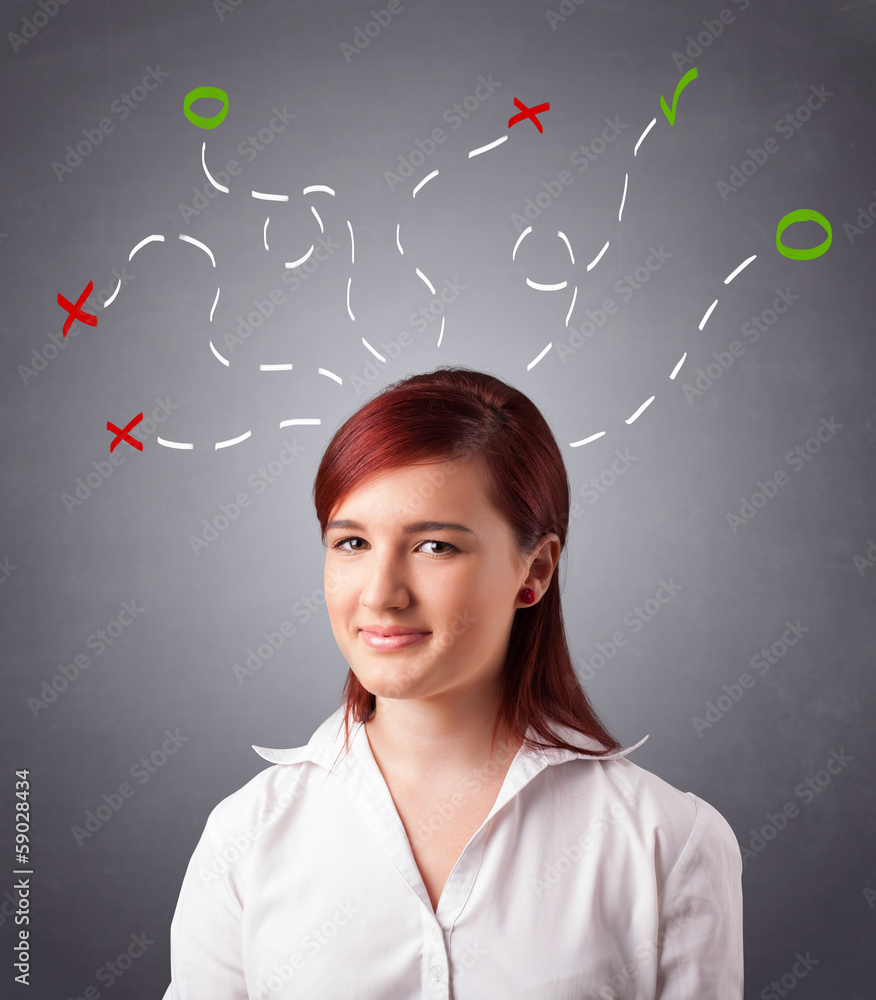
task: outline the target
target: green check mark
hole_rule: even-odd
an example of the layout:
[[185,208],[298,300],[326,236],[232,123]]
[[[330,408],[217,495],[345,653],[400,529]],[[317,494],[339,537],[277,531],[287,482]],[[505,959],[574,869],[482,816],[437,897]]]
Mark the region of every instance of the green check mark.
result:
[[676,87],[673,98],[673,102],[671,110],[668,107],[663,96],[659,96],[662,109],[671,126],[675,125],[676,110],[679,96],[682,90],[694,79],[698,77],[698,71],[695,66],[683,76]]

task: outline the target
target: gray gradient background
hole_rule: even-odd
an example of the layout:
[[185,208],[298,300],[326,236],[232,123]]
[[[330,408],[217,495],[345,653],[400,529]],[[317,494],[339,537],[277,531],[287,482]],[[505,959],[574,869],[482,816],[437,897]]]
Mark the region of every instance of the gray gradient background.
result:
[[[2,584],[2,892],[11,889],[14,767],[32,770],[31,997],[161,997],[169,978],[169,925],[186,865],[212,806],[266,766],[249,745],[300,746],[338,705],[346,668],[321,605],[304,621],[304,599],[319,599],[323,553],[309,491],[324,446],[342,421],[385,383],[447,363],[487,369],[525,391],[545,414],[562,448],[577,508],[561,570],[570,645],[596,709],[625,746],[651,735],[630,759],[717,806],[744,845],[789,800],[801,813],[744,867],[746,997],[756,998],[808,951],[819,964],[793,987],[793,997],[861,1000],[874,994],[874,823],[871,707],[876,569],[854,565],[876,535],[873,507],[875,233],[850,241],[842,231],[874,197],[874,4],[754,1],[703,51],[671,128],[658,105],[682,77],[671,57],[726,5],[716,2],[611,3],[589,0],[552,29],[543,3],[410,2],[348,63],[342,51],[375,3],[245,1],[221,19],[209,1],[129,5],[72,1],[18,51],[3,43],[2,312],[3,511],[1,556],[14,568]],[[106,420],[122,425],[168,396],[178,408],[156,433],[196,444],[192,451],[118,445],[125,462],[69,512],[62,498],[110,455]],[[573,327],[661,243],[673,257],[565,364],[557,354],[573,283],[580,286]],[[134,278],[92,328],[75,322],[76,336],[25,387],[18,371],[65,321],[56,294],[75,300],[90,279],[100,291],[124,265]],[[794,261],[775,250],[778,219],[797,208],[815,208],[833,222],[833,246],[816,261]],[[286,299],[223,367],[207,346],[276,287]],[[339,247],[293,294],[282,267],[317,236],[311,202]],[[456,279],[467,287],[450,306],[440,348],[437,320],[422,334],[407,325],[408,314],[432,300],[415,265],[437,285]],[[218,129],[197,129],[182,113],[183,95],[201,84],[225,88],[231,107]],[[564,168],[576,179],[542,214],[511,264],[515,214]],[[213,170],[237,158],[243,172],[186,224],[178,207],[207,183],[199,160],[203,141]],[[725,204],[715,185],[771,134],[781,149]],[[755,518],[734,533],[725,517],[780,467],[791,477]],[[550,100],[542,134],[523,121],[503,146],[469,160],[466,152],[507,133],[515,96],[530,105]],[[392,193],[383,175],[439,126],[450,137]],[[136,793],[79,847],[70,831],[126,780]],[[747,670],[757,682],[701,737],[691,721]],[[115,130],[60,182],[51,165],[106,116]],[[746,352],[691,404],[682,387],[736,339]],[[243,684],[231,669],[288,620],[298,631]],[[801,298],[753,345],[739,331],[785,287]],[[583,174],[569,164],[571,152],[598,137],[608,115],[629,126]],[[773,126],[823,83],[835,95],[788,141]],[[188,540],[244,490],[253,503],[197,555]],[[92,664],[35,717],[27,701],[82,652]],[[797,618],[809,630],[762,678],[748,664]],[[170,74],[123,122],[109,109],[152,65]],[[130,768],[161,746],[168,728],[188,739],[144,785],[131,781]],[[155,942],[111,988],[95,977],[141,931]],[[854,760],[806,805],[793,791],[841,749]],[[147,609],[97,658],[86,640],[116,618],[125,600]],[[248,164],[236,149],[284,107],[297,116]],[[442,116],[490,73],[500,85],[457,130]],[[844,425],[798,473],[784,455],[813,436],[823,417]],[[625,617],[654,595],[663,577],[682,589],[637,633]],[[304,451],[260,494],[247,479],[279,455],[285,441]],[[413,342],[379,372],[360,338],[387,343],[409,328]],[[616,448],[636,459],[592,504],[580,491],[594,475],[609,483]],[[3,916],[3,996],[14,990],[8,906]],[[629,640],[601,670],[586,664],[619,629]],[[788,244],[814,247],[824,234],[808,221],[785,233]],[[5,2],[3,34],[40,8]],[[286,206],[253,200],[250,190],[293,193]],[[218,265],[178,238],[182,232],[208,243]],[[130,248],[150,233],[168,234],[128,262]],[[570,284],[558,294],[528,289],[526,279]],[[258,373],[258,363],[293,360],[293,372]],[[722,279],[751,253],[759,257],[728,287]],[[216,452],[211,443],[251,431],[250,440]],[[300,198],[303,186],[322,183],[338,193]],[[626,169],[631,175],[622,224],[616,215]],[[412,199],[412,185],[436,167],[442,172]],[[633,144],[655,114],[658,122],[633,158]],[[578,262],[572,267],[556,230],[567,232]],[[280,420],[303,417],[322,422],[278,430]],[[610,250],[589,274],[585,267],[609,238]],[[698,321],[716,296],[720,303],[701,333]],[[212,324],[207,318],[218,280],[223,290]],[[347,218],[356,230],[356,260],[351,266]],[[624,422],[652,394],[657,398],[633,424]],[[343,304],[350,274],[355,324]],[[555,346],[531,371],[526,368],[550,340]],[[270,252],[261,243],[268,211]]]

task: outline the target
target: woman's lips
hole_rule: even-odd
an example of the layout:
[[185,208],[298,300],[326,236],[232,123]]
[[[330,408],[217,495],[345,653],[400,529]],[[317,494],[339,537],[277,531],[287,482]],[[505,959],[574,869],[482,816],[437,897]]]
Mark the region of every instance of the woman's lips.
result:
[[390,636],[384,636],[374,633],[360,630],[359,636],[369,648],[387,651],[414,646],[427,639],[431,633],[413,633]]

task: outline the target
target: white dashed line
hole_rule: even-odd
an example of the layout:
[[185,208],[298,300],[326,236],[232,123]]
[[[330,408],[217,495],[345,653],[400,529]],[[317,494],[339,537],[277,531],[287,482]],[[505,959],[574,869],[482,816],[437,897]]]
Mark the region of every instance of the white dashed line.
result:
[[210,346],[211,350],[216,358],[223,364],[227,367],[230,367],[230,362],[220,354],[210,339]]
[[179,239],[187,242],[201,249],[210,257],[213,267],[216,268],[216,262],[213,253],[207,245],[194,238],[180,233]]
[[225,193],[229,193],[229,188],[223,185],[213,178],[208,169],[205,160],[205,153],[206,143],[204,140],[202,147],[202,166],[210,184],[219,191]]
[[703,317],[699,325],[699,330],[702,331],[708,319],[718,303],[718,299],[715,299],[706,312]]
[[156,438],[157,443],[165,447],[183,450],[193,450],[194,446],[193,443],[176,442],[163,439],[158,435]]
[[164,242],[166,238],[162,235],[151,235],[140,242],[130,252],[128,260],[130,262],[135,254],[144,246],[153,241],[157,241]]
[[746,267],[753,261],[756,259],[757,255],[752,255],[743,262],[724,279],[724,284],[728,284]]
[[102,308],[106,309],[115,299],[119,292],[121,287],[121,279],[119,279],[115,290],[109,298],[105,302]]
[[429,181],[439,174],[439,171],[436,169],[420,181],[414,188],[412,193],[412,197],[416,197],[417,192]]
[[610,241],[606,241],[606,242],[600,251],[597,255],[587,266],[588,273],[599,261],[605,253],[610,245]]
[[306,262],[313,252],[316,247],[312,244],[308,251],[300,258],[295,261],[285,263],[285,268],[295,268]]
[[566,281],[554,284],[543,284],[534,282],[527,277],[526,282],[531,288],[542,291],[550,291],[561,290],[567,286],[568,282]]
[[321,418],[292,418],[280,422],[279,426],[281,429],[288,426],[309,425],[321,425]]
[[416,273],[424,282],[430,290],[433,296],[436,294],[436,290],[432,284],[422,271],[418,268],[416,268]]
[[656,396],[653,395],[637,409],[633,415],[625,420],[628,425],[633,423],[644,410],[652,403]]
[[243,434],[236,438],[235,438],[220,442],[216,442],[214,446],[214,450],[218,450],[235,445],[245,440],[251,436],[251,429]]
[[520,245],[523,240],[528,234],[532,232],[532,226],[528,226],[527,228],[522,231],[516,242],[512,251],[512,261],[514,261],[516,257],[516,253]]
[[655,125],[657,120],[655,116],[649,124],[639,138],[635,146],[634,151],[634,156],[637,155],[638,150],[640,146],[644,139]]
[[550,342],[541,352],[536,358],[527,365],[527,371],[531,370],[545,355],[552,347],[552,342]]
[[368,343],[366,339],[363,336],[362,341],[363,345],[377,358],[380,362],[385,363],[386,359]]
[[471,158],[489,150],[507,141],[508,136],[506,135],[486,145],[479,147],[468,152],[468,158]]

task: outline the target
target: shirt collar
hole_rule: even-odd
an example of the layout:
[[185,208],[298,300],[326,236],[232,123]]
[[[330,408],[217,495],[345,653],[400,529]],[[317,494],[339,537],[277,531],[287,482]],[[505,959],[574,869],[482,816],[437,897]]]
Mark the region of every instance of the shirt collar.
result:
[[[255,745],[251,746],[261,757],[275,764],[288,764],[312,761],[330,770],[343,749],[344,733],[343,719],[344,709],[343,705],[318,727],[306,745],[292,748],[268,748]],[[550,729],[560,735],[569,743],[580,748],[577,752],[560,748],[551,748],[540,753],[548,759],[550,765],[576,758],[603,760],[624,757],[647,740],[650,734],[645,736],[635,744],[605,755],[593,756],[592,751],[604,749],[598,741],[579,732],[555,722],[549,722]],[[361,737],[363,722],[353,722],[350,727],[350,751],[355,753],[355,746]],[[535,759],[540,754],[522,746],[518,754]],[[527,732],[527,737],[539,740],[531,725]]]

